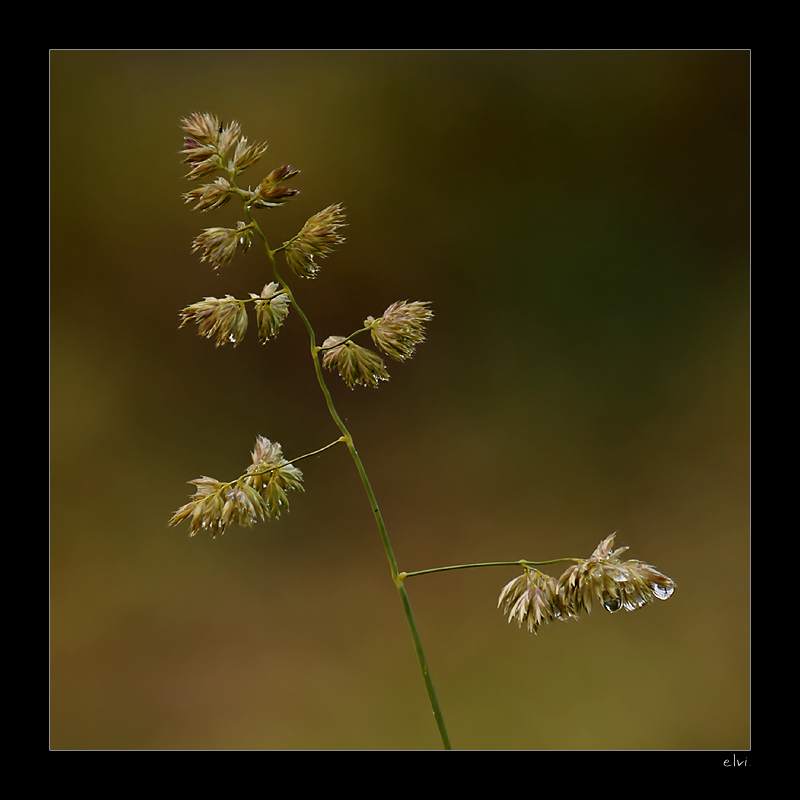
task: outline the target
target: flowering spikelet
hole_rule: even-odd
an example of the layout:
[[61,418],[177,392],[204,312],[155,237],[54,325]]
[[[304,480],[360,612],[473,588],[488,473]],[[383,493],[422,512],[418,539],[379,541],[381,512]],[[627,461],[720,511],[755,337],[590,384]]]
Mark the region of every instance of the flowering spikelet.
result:
[[289,311],[290,299],[289,295],[279,287],[279,283],[273,282],[264,286],[260,295],[249,294],[255,301],[259,338],[263,343],[276,337]]
[[208,531],[213,537],[224,532],[230,522],[249,528],[257,521],[279,516],[281,511],[288,508],[287,491],[294,489],[302,489],[302,472],[283,458],[280,445],[260,436],[251,455],[253,463],[244,474],[232,482],[224,483],[205,476],[189,482],[197,489],[189,502],[177,510],[170,521],[170,525],[176,525],[185,520],[189,520],[191,537],[202,531]]
[[[217,147],[221,159],[224,160],[232,150],[234,150],[239,140],[241,133],[241,129],[240,124],[234,120],[227,124],[223,123],[218,129]],[[230,171],[230,164],[225,164],[226,168]]]
[[299,194],[299,190],[284,186],[284,182],[296,176],[300,171],[287,165],[274,170],[264,178],[254,191],[250,193],[249,205],[258,208],[268,208],[280,206],[289,199]]
[[[181,121],[181,126],[187,134],[184,154],[193,152],[190,143],[192,142],[216,146],[222,127],[219,120],[216,116],[211,114],[194,112],[190,117]],[[186,161],[189,161],[188,156]]]
[[198,326],[198,334],[207,338],[216,338],[216,346],[231,343],[235,346],[244,338],[248,325],[248,319],[244,302],[226,294],[223,298],[207,297],[203,300],[186,307],[180,313],[181,323],[180,328],[190,322],[196,322]]
[[184,147],[181,153],[184,157],[183,162],[192,167],[185,177],[189,179],[197,179],[211,174],[222,167],[219,148],[219,141],[221,126],[217,117],[209,114],[194,113],[189,118],[182,120],[181,124],[186,134],[184,141]]
[[508,615],[508,622],[516,621],[521,628],[524,622],[529,631],[535,634],[540,626],[556,618],[561,618],[566,615],[557,602],[557,580],[534,569],[525,568],[523,575],[509,582],[502,590],[498,602],[498,608],[502,605],[504,614]]
[[251,454],[253,464],[249,467],[242,481],[257,492],[264,500],[270,516],[277,517],[284,508],[288,509],[288,501],[287,492],[292,489],[302,489],[302,472],[283,458],[280,444],[274,443],[262,436],[258,436],[255,447]]
[[383,361],[377,354],[369,350],[339,336],[330,336],[324,342],[322,348],[322,363],[328,369],[338,372],[347,385],[352,389],[358,384],[377,388],[381,380],[388,380],[389,376]]
[[315,257],[324,257],[333,250],[333,246],[345,242],[344,237],[338,233],[338,229],[345,225],[345,216],[341,204],[336,204],[328,207],[310,218],[297,235],[282,245],[288,265],[300,277],[315,278],[321,268],[315,261]]
[[226,168],[229,173],[233,175],[238,175],[257,162],[269,146],[265,143],[260,143],[248,144],[247,138],[243,136],[236,142],[233,154],[227,163]]
[[203,212],[220,207],[229,201],[235,192],[229,181],[222,177],[218,177],[212,184],[204,184],[193,189],[183,195],[183,197],[186,203],[195,203],[193,210],[199,210]]
[[225,266],[231,262],[236,252],[237,247],[241,247],[243,253],[248,250],[252,241],[253,232],[251,226],[239,221],[236,229],[217,227],[208,228],[201,232],[193,241],[192,252],[201,251],[200,261],[210,261],[215,269],[221,266]]
[[367,317],[363,325],[369,329],[375,345],[387,355],[399,361],[405,361],[412,356],[417,345],[425,340],[424,326],[434,316],[428,307],[431,303],[420,301],[398,301],[389,306],[380,318]]

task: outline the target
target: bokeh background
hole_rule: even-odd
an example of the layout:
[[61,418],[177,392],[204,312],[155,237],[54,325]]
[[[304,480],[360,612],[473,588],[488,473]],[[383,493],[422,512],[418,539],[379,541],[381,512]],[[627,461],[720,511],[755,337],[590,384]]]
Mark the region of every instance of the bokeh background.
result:
[[742,51],[52,51],[50,55],[51,239],[50,435],[51,747],[55,749],[437,749],[440,745],[400,605],[361,485],[344,448],[302,462],[307,487],[281,519],[211,540],[166,525],[201,473],[229,480],[245,467],[257,433],[281,442],[288,456],[311,451],[337,437],[313,378],[304,329],[292,314],[276,342],[218,349],[178,323],[177,310],[206,295],[257,293],[269,277],[257,247],[217,274],[189,251],[202,227],[233,224],[242,215],[232,204],[203,216],[183,204],[180,118],[198,110],[240,120],[247,138],[271,143],[249,182],[286,162],[303,170],[293,183],[303,194],[282,209],[261,213],[274,244],[291,237],[308,217],[334,201],[347,206],[347,243],[326,260],[318,281],[292,283],[319,336],[345,335],[398,299],[430,299],[436,314],[426,343],[376,391],[329,381],[374,483],[402,570],[479,561],[587,556],[608,533],[678,582],[673,599],[630,614],[595,613],[579,622],[549,625],[535,637],[505,622],[495,603],[513,568],[462,571],[410,580],[408,588],[454,746],[460,749],[743,749],[749,747],[749,53]]

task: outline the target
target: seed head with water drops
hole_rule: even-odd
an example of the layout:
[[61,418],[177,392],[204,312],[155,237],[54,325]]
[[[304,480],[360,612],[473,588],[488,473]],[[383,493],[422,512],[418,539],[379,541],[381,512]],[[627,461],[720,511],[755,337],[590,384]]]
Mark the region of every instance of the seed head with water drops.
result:
[[613,548],[616,534],[611,534],[599,544],[588,560],[581,560],[566,569],[558,580],[526,565],[523,574],[507,584],[501,592],[498,602],[509,622],[516,621],[521,627],[524,623],[534,634],[543,623],[556,619],[560,620],[577,619],[583,611],[589,613],[596,604],[613,613],[621,609],[631,611],[655,600],[666,600],[674,593],[675,582],[652,566],[636,560],[621,561],[620,556],[628,547]]

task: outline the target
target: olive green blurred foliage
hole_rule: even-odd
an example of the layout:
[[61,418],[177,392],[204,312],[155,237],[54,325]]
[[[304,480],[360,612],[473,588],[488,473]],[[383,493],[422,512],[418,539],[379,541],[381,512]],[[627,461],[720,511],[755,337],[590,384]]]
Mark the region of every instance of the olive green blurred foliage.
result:
[[495,605],[513,570],[475,570],[410,579],[408,587],[455,749],[740,749],[749,747],[749,56],[748,52],[464,51],[54,51],[50,53],[51,746],[56,749],[437,749],[438,739],[399,604],[362,487],[344,449],[303,462],[306,490],[280,520],[206,540],[166,526],[200,474],[231,480],[246,465],[257,434],[279,441],[288,457],[312,450],[338,437],[314,381],[305,333],[293,313],[275,342],[219,349],[178,324],[179,309],[208,295],[246,295],[271,279],[258,247],[215,273],[189,252],[192,239],[203,227],[236,223],[234,205],[201,216],[183,204],[180,119],[197,110],[239,120],[248,139],[271,142],[249,183],[284,163],[298,168],[299,198],[260,217],[276,243],[294,234],[311,214],[340,201],[348,212],[347,242],[325,261],[317,281],[291,283],[320,336],[346,335],[396,300],[430,300],[435,314],[425,344],[378,389],[349,389],[331,375],[332,390],[369,470],[402,570],[484,560],[586,557],[607,534],[677,581],[673,599],[638,611],[549,626],[534,637],[507,624]]

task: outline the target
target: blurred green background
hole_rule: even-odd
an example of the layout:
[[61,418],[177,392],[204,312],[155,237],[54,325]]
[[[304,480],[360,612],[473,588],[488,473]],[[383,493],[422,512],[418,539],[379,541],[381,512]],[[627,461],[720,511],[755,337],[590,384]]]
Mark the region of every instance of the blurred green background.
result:
[[507,624],[495,605],[514,568],[464,571],[409,580],[408,588],[454,746],[458,749],[743,749],[749,747],[749,53],[742,51],[51,51],[51,432],[51,747],[55,749],[437,749],[440,745],[400,605],[361,485],[344,448],[302,462],[307,487],[280,521],[229,531],[214,541],[166,525],[201,473],[230,480],[246,466],[257,433],[281,442],[287,456],[307,452],[337,437],[313,377],[304,330],[293,313],[276,342],[218,349],[178,323],[177,310],[205,296],[257,292],[270,277],[258,247],[217,274],[189,251],[202,227],[233,224],[242,215],[232,204],[202,216],[183,204],[180,119],[197,110],[240,121],[249,140],[271,142],[265,158],[244,177],[252,184],[282,163],[301,169],[298,199],[261,217],[274,245],[293,235],[310,215],[337,201],[348,209],[347,243],[325,261],[318,281],[292,283],[319,336],[348,333],[397,299],[431,300],[436,314],[426,343],[378,389],[348,390],[334,375],[329,382],[373,481],[402,570],[487,560],[586,557],[608,533],[678,582],[674,598],[630,614],[595,613],[579,622],[549,625],[535,637]]

